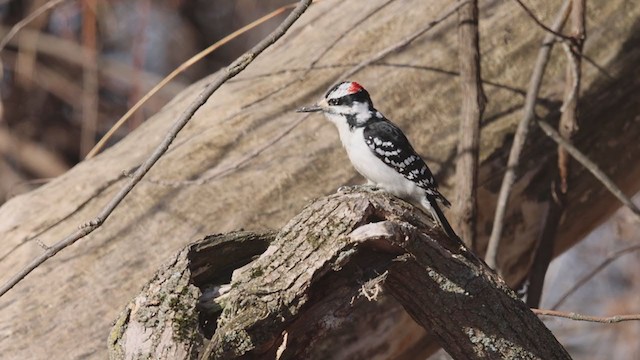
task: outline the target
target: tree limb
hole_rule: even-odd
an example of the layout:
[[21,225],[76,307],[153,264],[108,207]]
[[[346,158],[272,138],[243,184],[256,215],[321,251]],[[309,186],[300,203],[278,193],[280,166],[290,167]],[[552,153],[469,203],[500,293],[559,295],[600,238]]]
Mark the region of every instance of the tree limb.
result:
[[[421,326],[433,332],[440,345],[455,358],[520,358],[569,359],[568,354],[539,319],[522,303],[505,283],[457,239],[450,239],[418,209],[385,193],[347,189],[340,193],[319,199],[308,206],[285,226],[261,255],[252,262],[242,261],[251,257],[249,250],[242,257],[204,243],[191,245],[180,254],[198,247],[210,249],[199,256],[190,256],[190,264],[185,271],[184,262],[172,260],[170,267],[161,269],[147,289],[129,306],[114,328],[110,342],[112,354],[138,353],[147,354],[163,353],[159,347],[166,347],[168,343],[158,343],[151,347],[145,338],[131,339],[141,332],[155,338],[168,329],[190,335],[171,341],[171,348],[190,349],[180,352],[203,359],[258,358],[316,358],[314,344],[354,319],[340,321],[340,314],[347,316],[386,293],[394,297]],[[200,275],[189,282],[201,289],[213,289],[212,300],[205,301],[213,311],[203,314],[196,309],[198,290],[181,280],[178,292],[165,277],[183,273],[179,279],[189,279],[189,272]],[[140,322],[145,307],[178,301],[174,296],[150,295],[185,293],[172,316],[157,315],[162,322],[160,327],[153,317],[146,319],[153,328]],[[196,317],[207,323],[214,336],[202,352],[202,335],[198,335]],[[231,284],[221,286],[232,271]],[[229,267],[232,262],[236,258],[235,271]],[[236,252],[248,246],[232,247]],[[132,339],[138,348],[130,348]]]
[[480,132],[480,125],[487,100],[482,87],[479,44],[478,21],[478,7],[477,0],[466,4],[458,10],[459,14],[458,37],[461,89],[462,99],[461,116],[458,139],[456,170],[456,197],[454,203],[454,210],[456,214],[455,225],[461,238],[469,248],[475,250],[477,206],[476,200],[478,183],[479,142]]

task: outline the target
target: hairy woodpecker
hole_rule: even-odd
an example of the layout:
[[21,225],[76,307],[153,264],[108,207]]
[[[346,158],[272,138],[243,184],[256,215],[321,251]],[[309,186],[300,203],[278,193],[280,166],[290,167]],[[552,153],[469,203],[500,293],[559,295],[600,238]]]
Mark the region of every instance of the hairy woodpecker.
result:
[[449,208],[450,203],[438,190],[438,186],[432,173],[421,157],[416,152],[402,131],[375,109],[367,91],[359,83],[346,81],[338,84],[331,88],[319,104],[298,109],[298,112],[323,112],[329,121],[337,127],[341,141],[352,164],[358,172],[368,180],[369,184],[374,185],[396,196],[406,200],[427,210],[449,237],[459,239],[439,207],[438,201]]

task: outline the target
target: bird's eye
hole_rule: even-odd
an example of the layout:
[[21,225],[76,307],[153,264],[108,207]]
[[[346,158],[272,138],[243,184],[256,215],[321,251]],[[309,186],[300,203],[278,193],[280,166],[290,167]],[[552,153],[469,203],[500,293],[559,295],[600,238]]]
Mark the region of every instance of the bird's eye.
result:
[[334,99],[329,99],[328,102],[329,105],[337,105],[338,103],[338,99],[332,98]]

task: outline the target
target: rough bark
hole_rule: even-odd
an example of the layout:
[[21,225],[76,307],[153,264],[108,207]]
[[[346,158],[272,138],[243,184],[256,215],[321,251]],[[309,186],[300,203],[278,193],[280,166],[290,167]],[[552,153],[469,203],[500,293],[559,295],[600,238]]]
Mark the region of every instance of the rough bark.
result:
[[[300,117],[290,110],[317,100],[345,67],[363,60],[410,34],[451,4],[447,1],[396,0],[378,15],[351,29],[352,25],[384,1],[372,0],[365,6],[359,2],[328,0],[313,5],[289,34],[229,84],[224,85],[196,115],[169,150],[100,230],[55,257],[0,299],[0,322],[4,336],[0,338],[0,350],[5,358],[30,359],[105,357],[110,323],[165,259],[189,242],[209,234],[243,229],[258,231],[280,228],[312,198],[334,192],[339,186],[361,182],[345,156],[334,128],[317,116],[301,124],[275,144],[260,150]],[[0,277],[4,280],[43,250],[35,239],[48,246],[94,216],[123,183],[122,171],[135,168],[159,142],[163,133],[210,79],[203,80],[180,95],[128,137],[98,157],[82,163],[40,189],[7,201],[0,209]],[[611,73],[608,80],[591,66],[583,65],[580,133],[573,139],[576,146],[587,153],[627,194],[638,191],[640,174],[640,128],[637,124],[637,99],[640,55],[640,2],[589,0],[590,37],[583,51]],[[456,75],[456,23],[452,18],[379,64],[367,67],[352,78],[368,87],[377,108],[400,125],[437,174],[444,194],[452,199],[451,178],[457,138],[460,93]],[[481,129],[477,236],[479,252],[485,248],[497,191],[532,64],[543,34],[513,2],[491,1],[479,4],[483,78],[489,101]],[[542,194],[548,191],[549,176],[542,165],[555,159],[555,146],[542,134],[533,132],[511,200],[499,259],[508,283],[520,281],[528,269],[547,203]],[[336,358],[412,358],[428,347],[426,337],[392,298],[386,303],[369,303],[369,321],[351,324],[363,338],[373,337],[390,346],[373,350],[362,342],[347,343]],[[575,192],[569,194],[567,216],[560,223],[555,255],[570,247],[619,207],[619,203],[583,169],[575,165],[568,180]],[[539,115],[551,122],[556,120],[564,79],[564,53],[554,52],[540,99]],[[298,78],[334,39],[344,36],[303,79],[253,107],[241,108]],[[550,1],[529,4],[547,24],[559,5]],[[220,174],[198,185],[175,183]],[[158,179],[176,186],[158,185]]]
[[157,271],[154,277],[143,289],[139,295],[130,302],[116,320],[108,341],[109,359],[189,359],[196,358],[212,326],[200,312],[204,313],[216,310],[203,305],[207,300],[211,300],[210,294],[216,293],[221,285],[228,284],[233,270],[250,262],[253,257],[264,252],[273,237],[272,233],[258,235],[246,232],[236,232],[223,235],[209,236],[183,249]]
[[[267,249],[270,236],[259,236],[249,233],[236,233],[211,237],[188,247],[156,274],[155,278],[125,310],[112,331],[111,357],[115,359],[153,358],[158,359],[189,359],[197,357],[223,359],[238,358],[283,359],[320,358],[325,352],[315,346],[339,328],[353,321],[352,310],[377,300],[385,291],[392,296],[425,328],[432,330],[441,346],[457,359],[480,358],[569,359],[568,354],[539,319],[523,304],[501,279],[459,241],[449,238],[419,210],[384,193],[346,189],[341,193],[320,199],[309,205],[280,231]],[[205,331],[199,331],[198,316],[202,323],[212,324],[217,321],[217,327],[204,353]],[[201,304],[214,303],[222,308],[222,312],[198,311],[198,300]],[[201,300],[198,288],[215,289],[216,299]],[[236,269],[231,277],[229,259],[244,260],[234,264]],[[231,278],[226,290],[218,290]],[[260,253],[259,257],[250,263],[251,257]]]

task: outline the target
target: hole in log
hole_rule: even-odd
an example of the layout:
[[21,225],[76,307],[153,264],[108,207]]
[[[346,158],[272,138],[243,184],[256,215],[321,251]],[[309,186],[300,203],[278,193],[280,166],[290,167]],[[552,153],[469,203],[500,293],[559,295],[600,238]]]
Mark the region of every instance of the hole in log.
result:
[[259,234],[247,232],[235,232],[229,234],[208,236],[203,240],[191,246],[187,256],[189,260],[189,268],[191,272],[191,283],[200,289],[202,294],[197,307],[200,328],[206,338],[210,339],[216,330],[217,320],[222,308],[217,307],[213,300],[218,296],[221,287],[230,283],[233,271],[248,264],[265,252],[271,242],[275,237],[275,233]]

